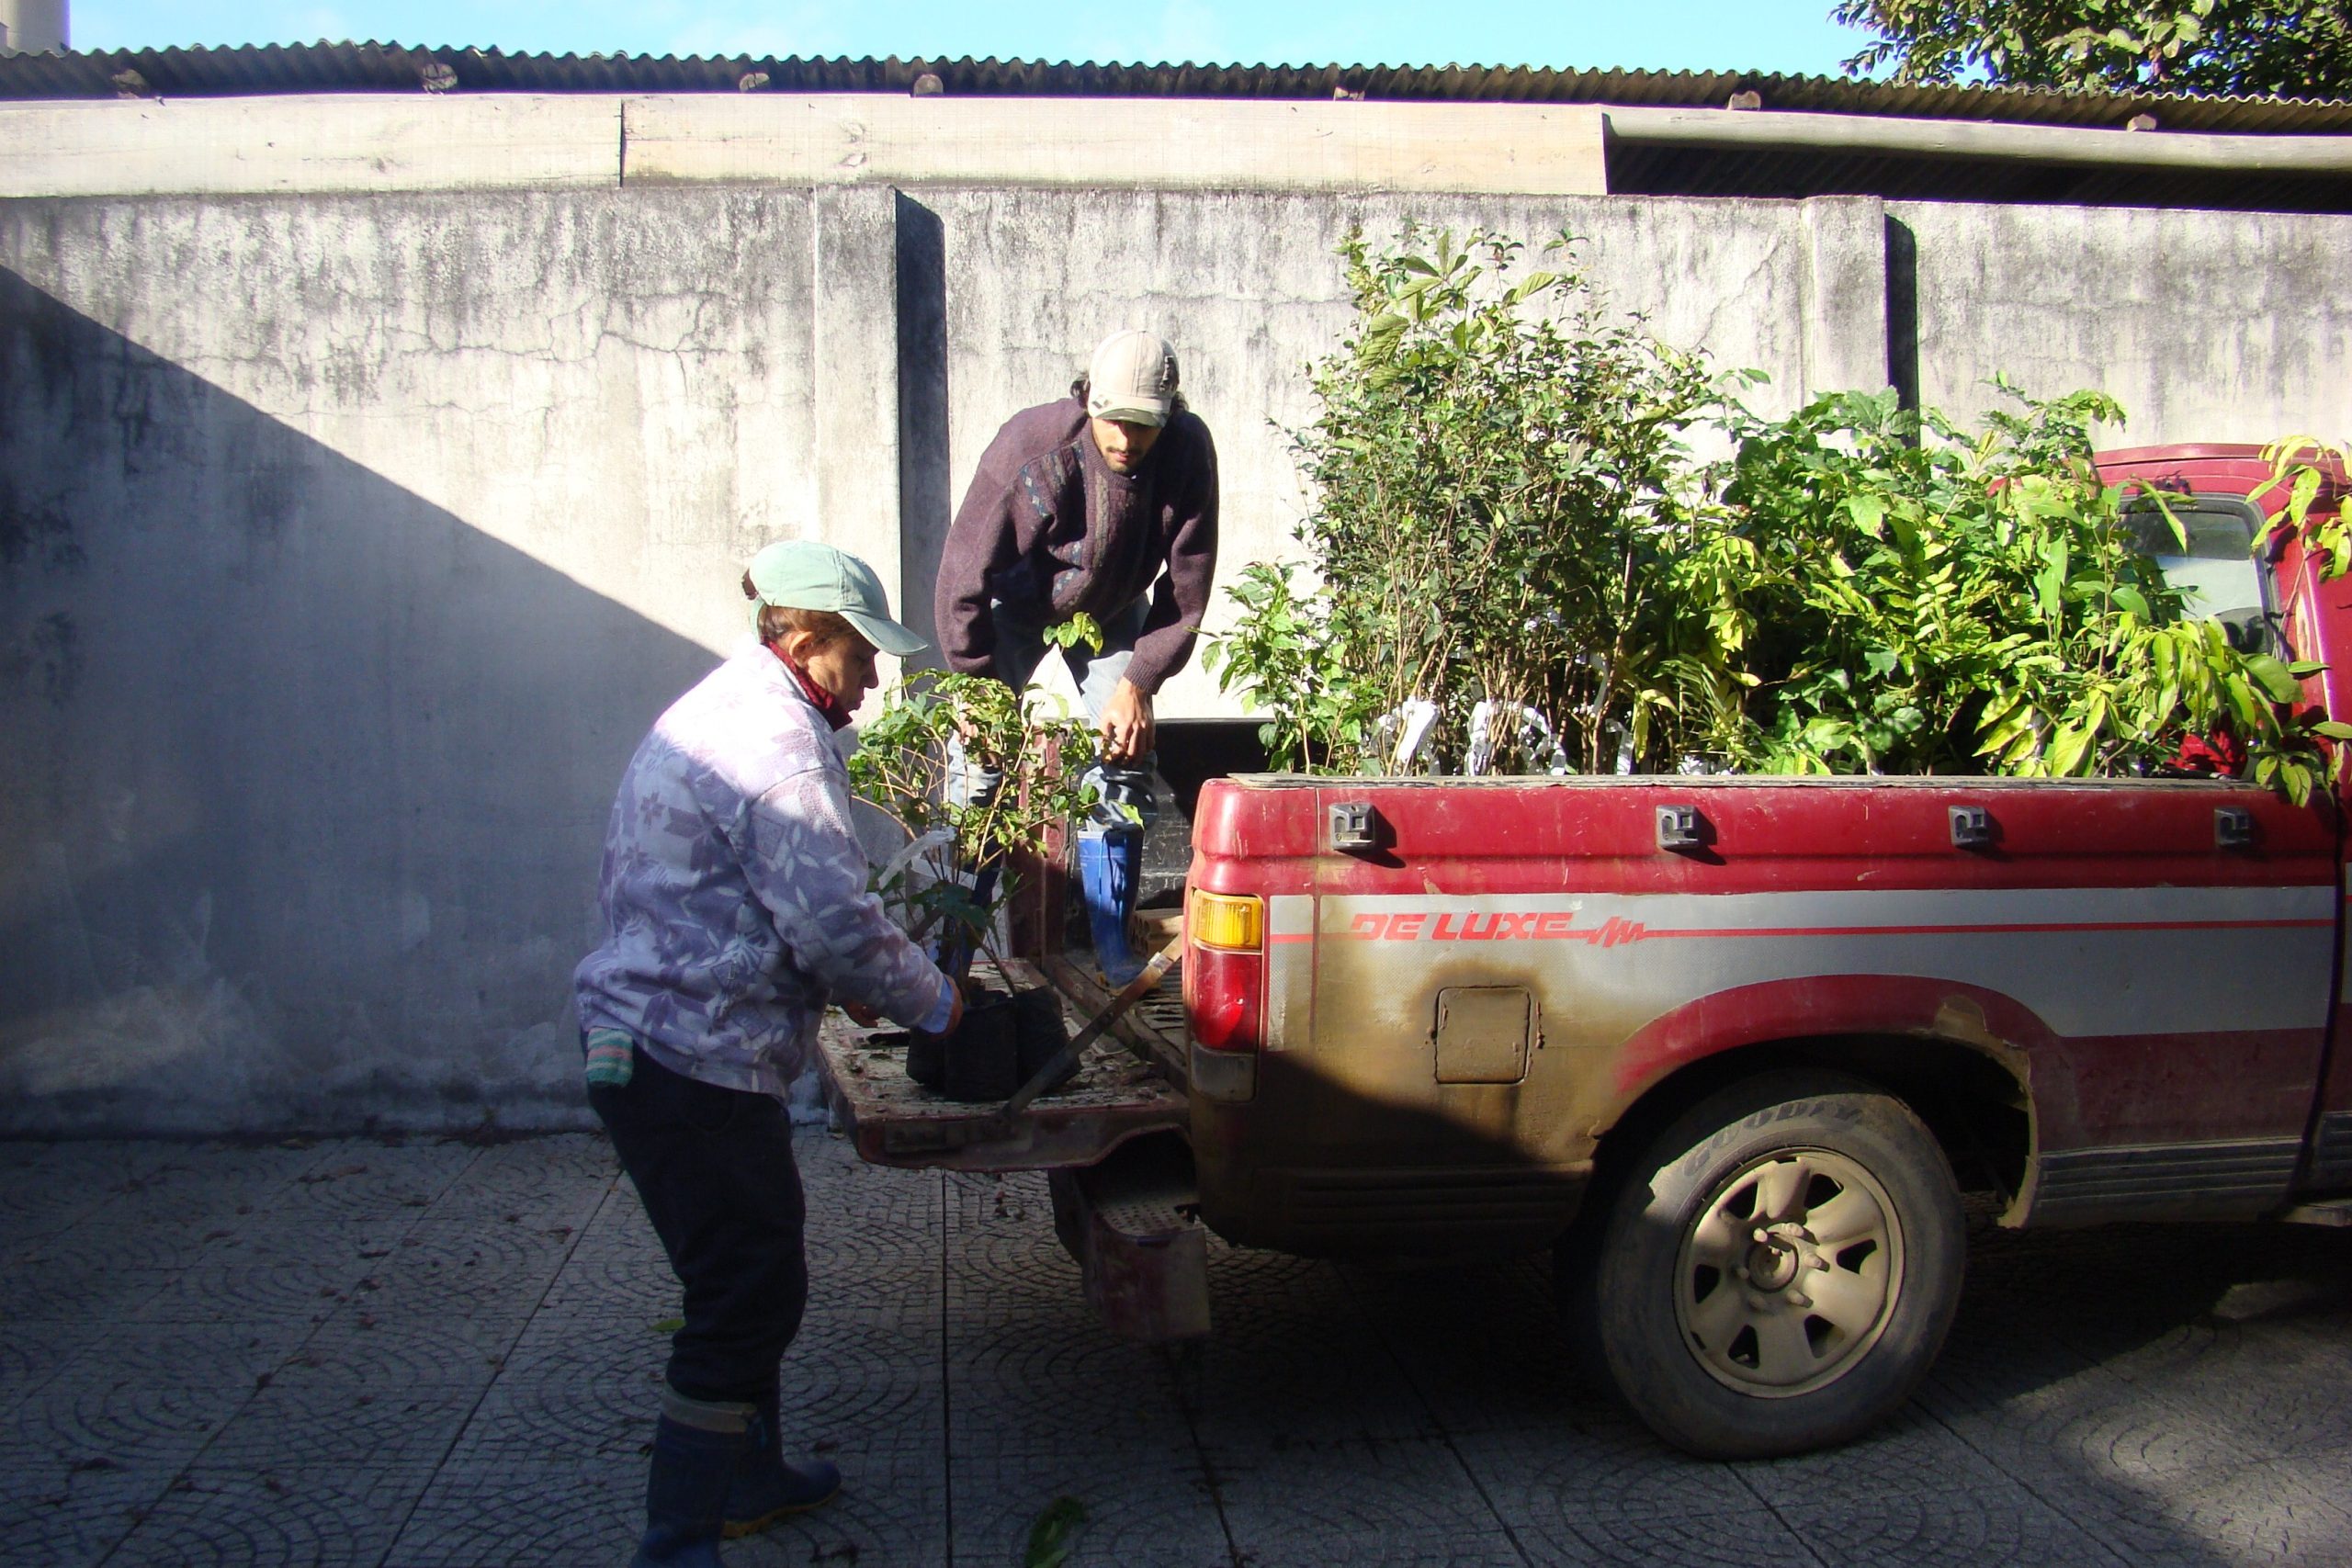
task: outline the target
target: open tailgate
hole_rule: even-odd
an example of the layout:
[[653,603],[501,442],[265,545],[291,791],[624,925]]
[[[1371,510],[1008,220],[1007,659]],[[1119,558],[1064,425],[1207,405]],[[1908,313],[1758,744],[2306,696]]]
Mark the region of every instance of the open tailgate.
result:
[[[819,1036],[834,1115],[864,1160],[886,1166],[996,1172],[1091,1166],[1138,1134],[1188,1127],[1189,1116],[1178,1042],[1167,1038],[1169,1010],[1138,1008],[1114,1026],[1122,1040],[1102,1039],[1087,1049],[1072,1081],[1007,1119],[998,1102],[960,1103],[915,1084],[905,1075],[905,1032],[893,1029],[863,1030],[838,1013],[828,1013]],[[1062,997],[1065,1021],[1073,1036],[1108,998],[1069,965],[1050,960],[1046,969],[1018,962],[1006,965],[1022,988],[1051,983]],[[1175,995],[1172,976],[1160,995]]]

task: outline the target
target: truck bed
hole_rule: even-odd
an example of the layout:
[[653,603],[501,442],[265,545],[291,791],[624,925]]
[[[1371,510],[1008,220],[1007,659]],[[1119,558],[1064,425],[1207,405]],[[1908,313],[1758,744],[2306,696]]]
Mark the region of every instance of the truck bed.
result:
[[[1188,1100],[1173,1066],[1182,1060],[1176,1042],[1166,1037],[1165,1010],[1146,1006],[1120,1021],[1117,1039],[1100,1039],[1082,1055],[1077,1076],[1059,1090],[1040,1097],[1015,1118],[1005,1119],[999,1102],[961,1103],[916,1084],[906,1076],[904,1031],[860,1028],[838,1013],[828,1014],[819,1038],[834,1115],[864,1160],[902,1168],[996,1172],[1091,1166],[1125,1141],[1142,1134],[1187,1126]],[[1051,983],[1062,997],[1066,1025],[1074,1035],[1107,998],[1069,965],[1054,963],[1048,971],[1017,962],[1008,966],[1023,988]],[[1177,995],[1172,975],[1159,997]]]

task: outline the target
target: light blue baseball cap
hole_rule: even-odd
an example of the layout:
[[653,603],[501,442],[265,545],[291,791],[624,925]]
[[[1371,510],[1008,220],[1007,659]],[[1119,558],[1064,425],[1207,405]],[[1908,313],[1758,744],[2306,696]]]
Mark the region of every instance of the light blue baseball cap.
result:
[[755,625],[759,604],[831,612],[841,615],[877,649],[901,658],[921,651],[929,644],[890,616],[887,595],[875,571],[862,560],[831,546],[810,540],[783,540],[765,547],[753,557],[747,570],[757,596],[752,614]]

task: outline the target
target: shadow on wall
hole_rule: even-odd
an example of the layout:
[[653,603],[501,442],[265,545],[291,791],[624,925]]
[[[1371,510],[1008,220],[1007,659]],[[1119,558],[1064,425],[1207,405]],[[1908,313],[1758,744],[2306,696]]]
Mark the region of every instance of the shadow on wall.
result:
[[0,1134],[566,1125],[586,1121],[570,1018],[569,972],[594,932],[596,862],[614,786],[631,750],[661,708],[715,663],[710,653],[570,580],[0,269]]
[[934,647],[918,658],[921,664],[940,664],[933,600],[947,533],[957,502],[950,479],[945,256],[944,226],[936,212],[900,192],[896,198],[896,301],[899,327],[900,531],[902,558],[900,592],[894,595],[906,624]]

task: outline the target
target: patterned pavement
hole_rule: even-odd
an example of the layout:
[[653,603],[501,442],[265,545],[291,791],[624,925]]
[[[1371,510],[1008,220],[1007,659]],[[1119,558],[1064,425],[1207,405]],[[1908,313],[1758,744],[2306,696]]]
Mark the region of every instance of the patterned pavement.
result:
[[[849,1476],[845,1496],[800,1525],[727,1549],[730,1564],[1017,1564],[1040,1511],[1065,1495],[1087,1509],[1071,1562],[1267,1568],[1327,1564],[2123,1565],[2352,1564],[2352,1232],[2137,1226],[2047,1236],[1978,1235],[1961,1325],[1925,1394],[1886,1431],[1839,1452],[1737,1467],[1683,1459],[1575,1383],[1537,1265],[1398,1275],[1227,1249],[1213,1255],[1216,1337],[1187,1354],[1128,1348],[1098,1330],[1052,1234],[1044,1182],[876,1170],[816,1129],[800,1145],[811,1210],[812,1309],[787,1368],[786,1410]],[[0,1564],[557,1565],[627,1562],[674,1287],[602,1139],[567,1134],[510,1142],[0,1145]]]

